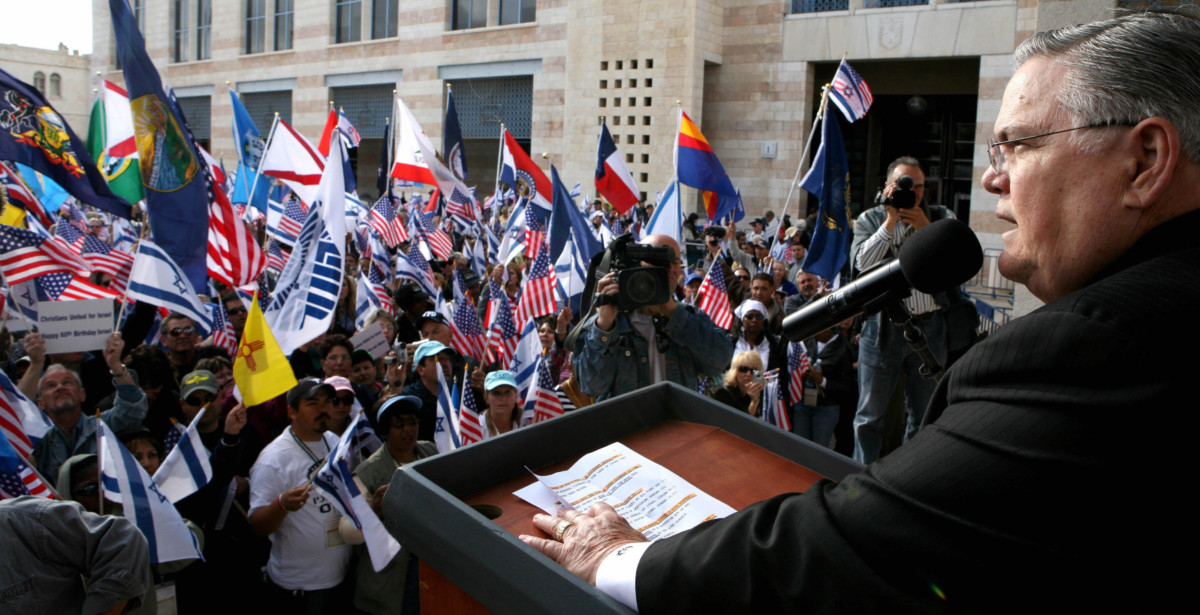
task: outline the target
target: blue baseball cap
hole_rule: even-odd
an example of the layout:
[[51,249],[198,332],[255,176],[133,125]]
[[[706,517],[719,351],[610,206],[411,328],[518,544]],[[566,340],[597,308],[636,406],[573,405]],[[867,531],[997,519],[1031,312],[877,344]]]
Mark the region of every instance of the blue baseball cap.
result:
[[437,355],[442,352],[450,350],[447,346],[439,342],[430,340],[418,346],[414,356],[414,366],[420,365],[425,358]]
[[519,387],[512,372],[505,370],[498,370],[488,374],[485,380],[485,390],[490,391],[500,386],[510,386],[515,389]]

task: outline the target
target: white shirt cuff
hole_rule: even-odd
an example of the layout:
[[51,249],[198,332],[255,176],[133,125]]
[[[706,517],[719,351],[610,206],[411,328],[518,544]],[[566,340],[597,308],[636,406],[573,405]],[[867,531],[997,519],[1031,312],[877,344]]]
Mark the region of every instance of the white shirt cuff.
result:
[[636,572],[638,564],[646,550],[652,543],[648,542],[626,544],[610,554],[601,562],[596,575],[596,588],[637,612],[636,585]]

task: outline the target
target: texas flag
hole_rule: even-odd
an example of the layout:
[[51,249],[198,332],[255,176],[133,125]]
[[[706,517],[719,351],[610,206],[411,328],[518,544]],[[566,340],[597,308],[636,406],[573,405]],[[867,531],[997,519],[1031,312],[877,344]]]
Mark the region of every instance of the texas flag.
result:
[[599,138],[595,183],[597,189],[621,214],[625,213],[639,201],[639,191],[616,146],[605,124],[601,124],[601,130]]

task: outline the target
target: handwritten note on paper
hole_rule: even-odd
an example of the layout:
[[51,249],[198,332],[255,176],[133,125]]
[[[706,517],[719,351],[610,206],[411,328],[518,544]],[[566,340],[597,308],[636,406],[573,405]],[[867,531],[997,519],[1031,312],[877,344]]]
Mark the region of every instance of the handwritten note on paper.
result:
[[672,472],[619,443],[614,443],[581,457],[569,470],[545,476],[535,475],[539,481],[513,493],[550,514],[564,507],[586,512],[594,502],[602,501],[612,506],[637,529],[653,541],[685,531],[707,520],[724,517],[734,512],[732,508],[698,489]]

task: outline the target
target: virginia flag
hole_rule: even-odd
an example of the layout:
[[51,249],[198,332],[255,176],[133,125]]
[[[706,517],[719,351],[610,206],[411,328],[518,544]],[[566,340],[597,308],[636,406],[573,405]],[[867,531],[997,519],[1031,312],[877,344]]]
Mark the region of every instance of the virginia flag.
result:
[[100,448],[101,483],[107,493],[115,489],[124,508],[124,515],[137,526],[147,540],[151,563],[161,563],[189,559],[203,559],[196,537],[186,525],[176,509],[134,457],[121,443],[102,421],[96,421],[96,435]]
[[402,548],[385,528],[354,481],[347,457],[354,458],[354,442],[361,426],[368,423],[365,413],[360,413],[352,426],[344,431],[338,444],[330,453],[313,479],[313,485],[322,490],[348,520],[357,528],[362,531],[374,570],[379,573]]
[[[730,196],[736,195],[736,190],[708,141],[683,110],[680,111],[679,131],[676,144],[676,166],[678,182],[700,190]],[[710,210],[710,220],[715,212]]]
[[645,230],[645,234],[662,234],[673,238],[680,246],[684,245],[682,234],[682,227],[683,221],[679,191],[678,181],[673,179],[662,193]]
[[199,156],[172,104],[165,94],[159,74],[147,54],[144,40],[126,0],[109,0],[117,48],[130,97],[142,181],[151,229],[155,239],[186,274],[194,288],[203,288],[207,280],[206,256],[208,207],[207,186]]
[[98,165],[113,192],[132,204],[142,200],[144,195],[141,180],[133,120],[128,93],[122,88],[104,79],[100,94],[93,107],[89,125],[88,150]]
[[28,166],[52,179],[81,201],[125,218],[130,218],[130,205],[112,192],[81,140],[38,91],[0,68],[0,160],[14,161]]
[[504,130],[502,150],[502,166],[499,180],[510,186],[519,195],[527,198],[544,210],[548,211],[552,209],[552,189],[550,181],[509,132]]
[[126,296],[131,299],[140,300],[153,305],[164,307],[172,311],[183,313],[193,320],[202,331],[210,331],[212,326],[207,310],[199,299],[196,292],[182,270],[162,248],[148,239],[143,239],[138,248],[131,271]]
[[597,163],[595,174],[595,187],[622,215],[639,202],[639,191],[607,128],[607,124],[602,123],[598,143]]
[[465,181],[467,172],[467,166],[465,158],[465,148],[458,116],[451,92],[447,91],[447,106],[443,131],[443,158],[450,169],[459,180]]
[[801,182],[801,187],[818,197],[820,203],[816,226],[802,267],[804,271],[814,273],[827,280],[834,280],[848,261],[848,247],[851,235],[848,222],[848,206],[850,198],[849,172],[838,120],[827,105],[823,117],[822,140],[812,166]]
[[209,459],[209,453],[203,443],[197,430],[198,423],[208,409],[202,407],[190,424],[176,445],[171,449],[152,478],[158,486],[160,493],[165,496],[174,504],[194,493],[211,480],[213,472]]
[[242,397],[243,403],[248,407],[263,403],[291,389],[297,382],[286,355],[282,351],[264,317],[255,296],[251,304],[233,366],[233,377]]
[[294,249],[277,281],[277,286],[265,314],[272,330],[280,334],[282,352],[288,356],[297,348],[327,331],[332,321],[344,276],[346,226],[345,221],[343,163],[344,147],[339,139],[334,144],[319,185]]

